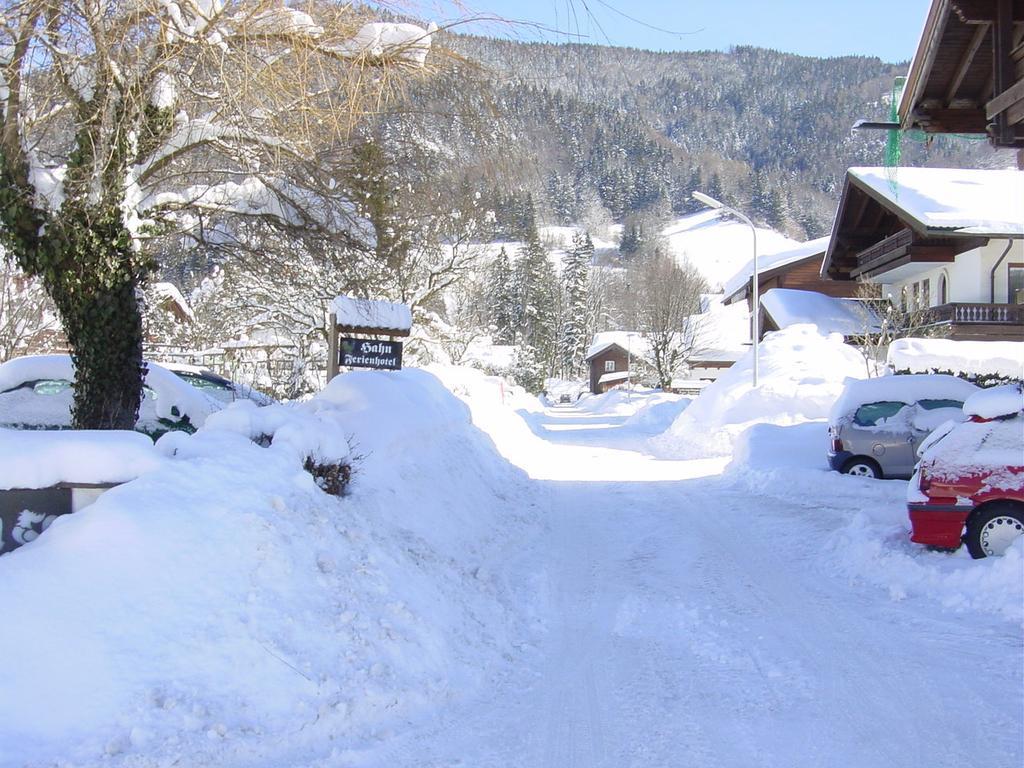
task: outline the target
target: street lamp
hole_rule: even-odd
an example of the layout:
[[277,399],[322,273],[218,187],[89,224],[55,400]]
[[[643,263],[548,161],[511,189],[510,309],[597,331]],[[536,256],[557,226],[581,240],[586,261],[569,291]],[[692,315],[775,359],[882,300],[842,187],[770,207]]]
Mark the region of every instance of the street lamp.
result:
[[740,212],[705,194],[695,190],[692,194],[692,198],[710,208],[735,216],[750,227],[753,237],[753,322],[752,326],[753,346],[753,385],[756,389],[758,385],[759,359],[759,317],[760,309],[756,228],[749,218]]

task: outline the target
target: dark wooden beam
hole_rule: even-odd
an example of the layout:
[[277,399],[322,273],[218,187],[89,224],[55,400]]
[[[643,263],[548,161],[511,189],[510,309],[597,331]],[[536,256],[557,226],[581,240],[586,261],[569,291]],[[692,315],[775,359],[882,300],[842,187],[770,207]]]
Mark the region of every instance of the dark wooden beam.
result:
[[[995,20],[997,9],[995,0],[955,0],[949,6],[961,23],[970,25],[990,23]],[[1008,0],[1013,21],[1019,22],[1024,21],[1024,0]]]
[[952,133],[963,133],[986,134],[988,121],[983,108],[971,109],[935,109],[925,110],[918,108],[915,118],[921,129],[927,132]]
[[1010,87],[1006,90],[996,95],[986,106],[986,114],[989,120],[995,119],[1000,114],[1008,111],[1019,102],[1024,102],[1024,79],[1022,79]]
[[857,229],[870,201],[870,197],[862,192],[858,192],[859,198],[854,208],[851,216],[848,220],[850,229]]
[[[994,95],[999,96],[1010,89],[1015,79],[1014,63],[1011,56],[1014,46],[1013,31],[1014,0],[996,0],[996,17],[992,35],[993,39]],[[1014,141],[1012,126],[1004,110],[995,115],[995,131],[993,139],[999,146],[1006,146]]]
[[955,100],[960,87],[977,53],[989,32],[991,25],[986,23],[978,25],[961,59],[946,90],[945,103],[947,107]]
[[913,262],[940,262],[947,263],[955,261],[956,253],[954,249],[948,246],[914,245],[909,248],[910,260]]

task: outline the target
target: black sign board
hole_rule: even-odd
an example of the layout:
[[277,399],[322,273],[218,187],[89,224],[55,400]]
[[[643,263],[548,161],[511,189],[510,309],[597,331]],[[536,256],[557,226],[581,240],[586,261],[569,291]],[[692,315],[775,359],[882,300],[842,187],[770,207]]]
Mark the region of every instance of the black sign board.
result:
[[339,341],[339,365],[349,367],[395,370],[401,369],[402,359],[402,342],[371,339],[359,339],[343,337]]

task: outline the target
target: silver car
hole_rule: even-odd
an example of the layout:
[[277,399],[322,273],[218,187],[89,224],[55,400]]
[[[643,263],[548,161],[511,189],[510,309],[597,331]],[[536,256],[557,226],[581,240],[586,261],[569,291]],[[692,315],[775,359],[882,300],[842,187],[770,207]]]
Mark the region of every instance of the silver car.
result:
[[976,386],[956,377],[936,374],[915,374],[849,381],[830,416],[828,461],[832,469],[843,473],[874,478],[908,478],[913,474],[919,446],[932,431],[947,421],[964,419],[962,408],[964,400],[978,390]]

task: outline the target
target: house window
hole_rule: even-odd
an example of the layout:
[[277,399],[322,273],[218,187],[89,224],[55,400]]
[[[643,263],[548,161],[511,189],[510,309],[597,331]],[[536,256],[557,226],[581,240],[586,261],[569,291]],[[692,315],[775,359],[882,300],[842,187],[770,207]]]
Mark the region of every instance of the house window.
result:
[[938,305],[944,305],[948,302],[947,279],[945,274],[941,274],[939,280],[938,289],[939,293],[938,300]]
[[925,308],[931,305],[930,283],[930,279],[924,279],[921,284],[920,307]]
[[605,372],[615,372],[615,360],[607,360],[604,365]]
[[1009,303],[1024,304],[1024,264],[1010,264],[1008,268],[1008,297]]

